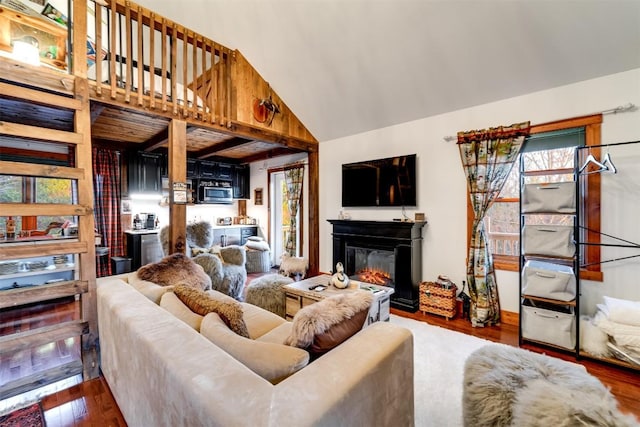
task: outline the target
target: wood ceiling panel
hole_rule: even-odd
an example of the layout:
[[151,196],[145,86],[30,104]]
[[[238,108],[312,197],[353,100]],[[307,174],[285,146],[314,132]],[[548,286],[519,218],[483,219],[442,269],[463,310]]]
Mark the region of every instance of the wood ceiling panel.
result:
[[107,140],[117,140],[127,142],[141,143],[146,141],[155,135],[167,128],[169,120],[163,117],[146,115],[137,113],[131,110],[124,110],[112,108],[105,108],[97,118],[92,125],[92,135],[94,138]]
[[187,146],[190,151],[197,151],[225,141],[233,138],[233,136],[205,129],[198,129],[189,133],[187,137]]
[[231,158],[238,159],[258,154],[259,153],[268,151],[277,148],[282,147],[278,144],[258,141],[253,141],[250,143],[241,145],[221,151],[217,153],[218,156]]

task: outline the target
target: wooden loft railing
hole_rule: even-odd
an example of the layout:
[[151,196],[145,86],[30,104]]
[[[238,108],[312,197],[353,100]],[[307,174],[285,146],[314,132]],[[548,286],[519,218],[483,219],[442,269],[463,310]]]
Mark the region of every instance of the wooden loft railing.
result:
[[[96,98],[116,100],[154,112],[170,112],[176,117],[225,126],[231,126],[231,60],[234,55],[232,50],[129,1],[110,0],[108,6],[95,5],[95,25],[88,31],[95,38],[96,52],[96,66],[89,69],[89,78]],[[100,52],[100,46],[108,47]]]

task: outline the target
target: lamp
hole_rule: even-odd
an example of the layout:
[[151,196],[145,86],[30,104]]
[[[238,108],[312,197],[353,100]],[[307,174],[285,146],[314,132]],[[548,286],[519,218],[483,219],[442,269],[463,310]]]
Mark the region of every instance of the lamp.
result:
[[13,46],[12,57],[17,60],[31,65],[38,66],[40,65],[40,61],[38,45],[27,41],[17,40],[13,42]]

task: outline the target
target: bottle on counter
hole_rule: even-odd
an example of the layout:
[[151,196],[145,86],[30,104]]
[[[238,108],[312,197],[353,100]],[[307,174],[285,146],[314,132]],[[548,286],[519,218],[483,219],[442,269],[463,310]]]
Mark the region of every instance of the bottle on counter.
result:
[[14,239],[15,237],[15,221],[10,215],[6,221],[6,231],[7,239]]
[[133,228],[134,230],[138,230],[142,229],[142,223],[140,218],[138,214],[137,213],[134,217],[133,224]]

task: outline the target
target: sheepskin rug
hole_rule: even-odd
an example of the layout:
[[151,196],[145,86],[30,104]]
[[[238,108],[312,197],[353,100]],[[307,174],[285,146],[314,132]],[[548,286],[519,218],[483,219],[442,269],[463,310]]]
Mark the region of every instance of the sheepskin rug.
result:
[[294,317],[290,335],[285,342],[285,344],[301,348],[307,348],[312,344],[316,335],[322,334],[334,326],[364,310],[371,306],[373,299],[373,293],[364,291],[358,291],[356,292],[342,293],[328,297],[316,303],[307,306],[298,311]]
[[583,366],[552,358],[521,349],[503,346],[485,346],[472,353],[466,361],[464,371],[463,402],[463,417],[465,426],[583,426],[587,425],[608,426],[636,426],[635,418],[622,414],[617,408],[617,402],[606,387],[595,377],[589,374]]
[[176,253],[163,258],[160,262],[145,265],[138,269],[137,274],[139,279],[155,283],[162,286],[168,286],[182,284],[196,289],[207,290],[211,288],[211,279],[205,272],[202,267],[193,262],[190,258],[181,253]]

